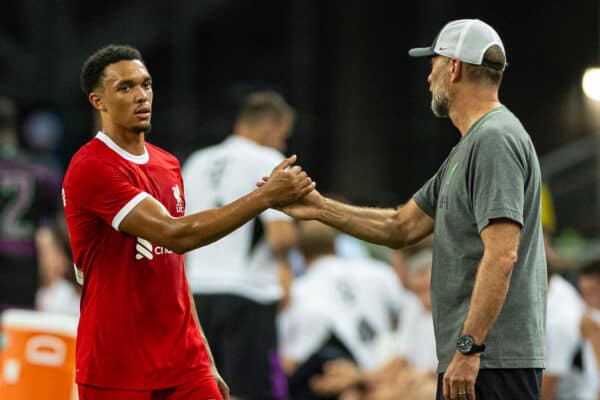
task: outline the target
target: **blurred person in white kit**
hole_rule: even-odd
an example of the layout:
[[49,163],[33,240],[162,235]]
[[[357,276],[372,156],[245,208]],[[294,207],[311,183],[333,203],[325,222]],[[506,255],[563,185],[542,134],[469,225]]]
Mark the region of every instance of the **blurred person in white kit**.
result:
[[[432,258],[432,249],[419,246],[419,250],[404,260],[406,273],[404,279],[405,285],[415,299],[405,303],[403,319],[395,336],[395,345],[392,351],[393,357],[384,365],[374,370],[363,370],[355,363],[345,360],[335,360],[324,364],[324,373],[313,380],[313,385],[320,393],[343,393],[346,397],[355,387],[361,387],[365,393],[365,400],[391,400],[401,398],[408,398],[416,400],[434,398],[438,379],[435,371],[438,362],[435,352],[435,340],[431,310],[430,285]],[[393,257],[397,259],[400,255],[396,253]]]
[[575,286],[568,280],[561,275],[556,267],[560,256],[555,253],[551,243],[552,236],[556,228],[556,222],[553,201],[549,186],[544,185],[542,190],[541,207],[541,219],[544,236],[544,246],[546,254],[548,269],[548,292],[545,347],[545,367],[542,379],[541,400],[565,400],[569,399],[592,400],[597,400],[596,378],[597,373],[592,351],[589,345],[580,332],[580,326],[583,320],[586,307],[582,297]]
[[342,359],[349,360],[365,369],[376,368],[386,361],[378,352],[379,341],[390,334],[394,326],[395,317],[404,305],[404,293],[391,267],[378,261],[365,259],[352,261],[335,255],[335,244],[336,230],[316,221],[304,221],[299,224],[298,245],[307,265],[306,273],[293,282],[289,308],[280,316],[281,350],[285,369],[290,378],[290,393],[294,399],[314,399],[329,398],[333,393],[321,393],[310,386],[322,371],[322,366],[331,360]]
[[[198,313],[216,362],[233,395],[248,400],[266,400],[280,397],[285,380],[278,362],[275,321],[278,303],[287,297],[286,283],[292,278],[287,258],[288,251],[296,242],[295,228],[292,219],[278,211],[269,209],[219,241],[186,254],[187,271]],[[186,213],[193,213],[226,204],[253,189],[257,179],[268,174],[271,168],[283,160],[287,139],[291,133],[295,118],[295,112],[282,96],[272,91],[260,91],[247,95],[237,115],[232,134],[219,144],[194,152],[182,167],[186,196]]]

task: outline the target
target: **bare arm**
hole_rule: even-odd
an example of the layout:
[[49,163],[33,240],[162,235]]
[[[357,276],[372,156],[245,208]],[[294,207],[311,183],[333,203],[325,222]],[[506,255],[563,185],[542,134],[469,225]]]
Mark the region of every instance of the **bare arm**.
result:
[[541,393],[541,400],[554,400],[555,396],[556,388],[558,387],[558,383],[560,379],[560,376],[554,375],[549,375],[544,373],[542,378]]
[[[463,334],[471,335],[477,343],[482,343],[496,320],[505,302],[514,265],[516,261],[520,234],[520,226],[515,222],[505,219],[498,219],[493,221],[480,233],[484,246],[484,253],[478,267],[469,310],[463,328]],[[445,398],[454,398],[458,392],[466,392],[469,398],[475,398],[475,381],[480,368],[480,355],[464,355],[457,350],[444,375],[443,382],[443,391]]]
[[287,255],[289,250],[295,246],[297,239],[297,235],[296,228],[293,221],[285,219],[287,220],[275,220],[267,222],[265,225],[266,238],[273,256],[280,262],[283,258],[287,263]]
[[291,248],[295,246],[297,239],[297,233],[294,221],[287,220],[276,220],[270,221],[265,224],[266,238],[270,249],[277,264],[279,281],[283,291],[282,299],[279,302],[279,309],[285,309],[289,303],[290,299],[291,285],[293,281],[293,272],[288,257],[288,253]]
[[315,190],[300,201],[282,209],[286,212],[299,219],[316,219],[351,235],[366,241],[384,245],[394,248],[400,248],[417,242],[432,232],[434,227],[434,220],[422,211],[414,200],[410,199],[406,204],[397,209],[384,209],[354,206],[333,200],[322,196]]
[[463,333],[471,335],[477,343],[482,343],[496,320],[504,304],[508,289],[513,268],[517,260],[517,254],[520,235],[520,226],[515,222],[503,219],[492,221],[481,233],[481,237],[484,244],[484,253],[479,265],[468,314],[463,327]]
[[580,326],[580,330],[582,337],[586,339],[590,342],[594,355],[597,365],[600,365],[600,326],[590,315],[584,314],[581,319]]
[[141,237],[178,253],[182,253],[211,243],[226,235],[256,216],[269,207],[280,206],[287,204],[304,196],[312,190],[313,186],[311,181],[300,167],[294,167],[286,171],[285,167],[294,162],[295,157],[291,157],[283,162],[274,169],[268,183],[233,202],[221,207],[178,218],[172,217],[159,202],[151,198],[147,198],[142,201],[124,218],[119,227],[120,230],[131,235]]

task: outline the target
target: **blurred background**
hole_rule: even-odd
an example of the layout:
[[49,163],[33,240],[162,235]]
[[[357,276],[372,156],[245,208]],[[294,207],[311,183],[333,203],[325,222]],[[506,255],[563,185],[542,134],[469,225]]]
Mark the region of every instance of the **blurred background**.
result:
[[108,43],[126,43],[139,47],[153,76],[155,88],[154,129],[148,140],[176,154],[182,162],[193,150],[218,142],[230,133],[233,117],[243,96],[251,90],[270,88],[280,91],[299,112],[298,122],[288,152],[297,154],[323,192],[339,193],[358,203],[388,206],[404,202],[436,169],[460,136],[448,120],[435,120],[429,109],[430,96],[427,85],[428,61],[410,59],[406,53],[410,47],[430,44],[442,25],[453,18],[477,17],[491,24],[503,38],[510,64],[501,89],[501,99],[524,122],[544,162],[546,179],[553,194],[557,215],[557,233],[571,244],[598,236],[600,224],[600,192],[598,156],[599,106],[585,96],[581,88],[582,76],[588,67],[600,64],[598,2],[590,0],[554,3],[539,1],[491,3],[478,1],[424,0],[417,2],[282,0],[121,1],[105,0],[102,4],[69,0],[7,0],[0,15],[0,91],[18,102],[24,144],[30,146],[37,126],[44,126],[38,141],[50,136],[56,145],[51,150],[64,168],[75,150],[94,134],[93,112],[79,88],[79,70],[84,59],[97,48]]
[[[79,86],[81,64],[94,50],[109,43],[130,44],[140,49],[154,81],[153,129],[147,140],[174,153],[183,164],[193,151],[220,142],[230,134],[236,113],[247,93],[270,88],[281,93],[297,111],[296,126],[288,144],[288,154],[298,153],[300,163],[318,183],[319,190],[358,204],[391,207],[405,202],[437,169],[461,136],[449,120],[437,119],[431,114],[428,84],[429,60],[408,58],[407,52],[410,47],[428,46],[445,22],[459,18],[479,18],[493,26],[503,39],[509,63],[500,92],[501,101],[518,116],[530,134],[540,157],[545,184],[542,210],[550,270],[559,271],[576,284],[578,267],[596,261],[594,294],[600,292],[600,136],[600,68],[600,38],[600,1],[578,0],[568,2],[528,1],[489,2],[458,0],[435,1],[285,0],[106,0],[99,2],[68,0],[3,0],[0,13],[0,111],[8,111],[1,98],[10,98],[16,104],[18,144],[34,155],[35,173],[57,204],[41,196],[25,215],[10,214],[20,199],[11,170],[0,168],[3,187],[0,208],[1,241],[19,233],[21,241],[0,246],[0,253],[20,252],[28,256],[29,298],[35,298],[35,310],[69,316],[67,320],[48,319],[65,328],[62,332],[72,354],[80,293],[72,275],[70,252],[58,197],[61,176],[74,152],[97,133],[98,119]],[[367,256],[389,261],[400,277],[402,268],[428,280],[422,254],[385,252],[380,248],[367,246]],[[0,334],[0,348],[8,348],[11,320],[37,330],[38,314],[5,314]],[[0,257],[0,290],[14,296],[7,277],[23,272],[20,264]],[[5,356],[2,379],[11,384],[19,380],[20,367]],[[71,392],[73,359],[68,359],[62,372],[66,393]],[[412,283],[409,273],[400,284],[410,291],[428,293],[429,285]],[[16,217],[34,220],[42,229],[17,224]],[[426,328],[431,329],[430,311],[420,310]],[[417,331],[406,334],[417,339],[430,336]],[[411,341],[403,341],[404,348],[420,348]],[[600,336],[600,296],[596,308]],[[579,336],[579,319],[570,325]],[[2,127],[16,125],[1,119]],[[565,314],[574,313],[567,303]],[[48,386],[56,385],[48,374]],[[596,372],[596,395],[600,380]]]

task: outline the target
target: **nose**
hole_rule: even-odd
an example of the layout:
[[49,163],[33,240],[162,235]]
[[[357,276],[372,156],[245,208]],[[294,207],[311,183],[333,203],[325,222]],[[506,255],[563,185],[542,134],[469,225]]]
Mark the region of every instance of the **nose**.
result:
[[148,94],[146,90],[142,87],[136,87],[135,91],[134,100],[135,102],[139,102],[142,103],[147,101],[148,99]]

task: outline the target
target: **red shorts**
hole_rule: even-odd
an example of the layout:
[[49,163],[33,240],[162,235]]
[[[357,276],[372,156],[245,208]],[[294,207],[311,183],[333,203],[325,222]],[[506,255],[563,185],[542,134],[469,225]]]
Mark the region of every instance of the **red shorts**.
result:
[[78,386],[79,400],[223,400],[215,380],[210,377],[167,389],[143,391],[145,390],[125,390],[105,388],[100,388],[79,384]]

